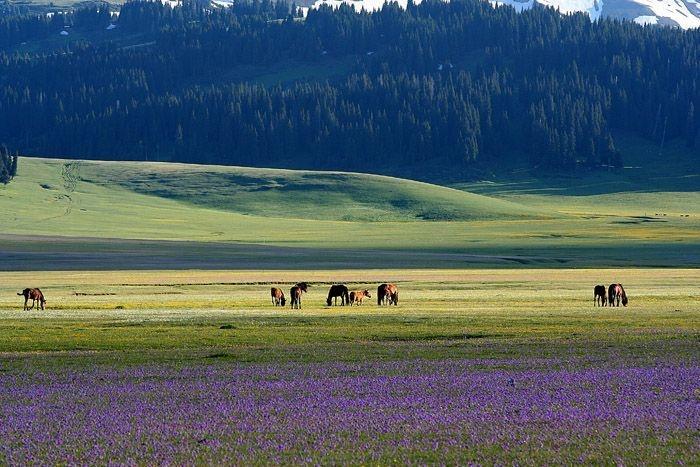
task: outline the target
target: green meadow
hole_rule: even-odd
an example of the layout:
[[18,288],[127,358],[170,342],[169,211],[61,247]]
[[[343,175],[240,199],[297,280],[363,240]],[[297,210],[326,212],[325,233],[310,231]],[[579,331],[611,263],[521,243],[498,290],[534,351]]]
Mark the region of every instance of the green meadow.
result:
[[[277,361],[354,361],[399,359],[560,357],[617,359],[648,363],[659,357],[691,361],[697,357],[700,322],[700,299],[696,291],[700,275],[696,270],[665,269],[593,270],[492,270],[470,270],[198,271],[159,271],[0,273],[0,352],[7,367],[20,364],[27,359],[40,365],[104,361],[113,364],[152,361],[229,361],[252,362]],[[377,284],[387,280],[395,281],[401,290],[399,307],[377,307],[374,297],[358,307],[325,307],[325,297],[330,283],[345,282],[352,288],[367,288],[374,294]],[[312,283],[304,298],[302,311],[271,307],[269,293],[270,284],[286,289],[299,279]],[[631,300],[628,308],[593,307],[592,284],[622,281]],[[27,284],[41,284],[47,299],[47,310],[21,311],[22,299],[15,294]]]
[[[375,175],[156,163],[96,162],[21,158],[18,178],[0,190],[0,211],[4,212],[0,235],[0,250],[6,257],[1,269],[170,269],[189,268],[240,269],[379,268],[525,266],[555,267],[669,266],[697,266],[700,256],[700,195],[693,189],[693,177],[678,191],[642,191],[636,187],[644,181],[639,174],[619,177],[621,192],[598,188],[596,195],[584,190],[590,180],[584,178],[578,183],[581,193],[541,191],[542,181],[515,178],[448,187]],[[611,186],[611,175],[604,176]]]

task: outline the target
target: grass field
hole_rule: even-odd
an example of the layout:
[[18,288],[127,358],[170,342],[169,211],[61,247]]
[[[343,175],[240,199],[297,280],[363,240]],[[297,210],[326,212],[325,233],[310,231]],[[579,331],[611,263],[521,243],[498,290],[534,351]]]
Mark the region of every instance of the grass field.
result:
[[[506,181],[488,185],[489,196],[400,179],[357,174],[193,166],[174,164],[96,163],[22,158],[18,177],[6,187],[0,187],[0,209],[4,215],[0,233],[1,269],[230,269],[389,268],[495,266],[551,266],[572,267],[634,266],[694,267],[700,263],[700,195],[687,183],[685,192],[624,192],[593,195],[533,194],[531,185],[507,188]],[[486,183],[471,186],[476,191],[486,192]]]
[[[398,463],[413,462],[500,463],[585,462],[634,464],[697,463],[700,408],[698,355],[700,351],[700,307],[698,270],[663,269],[589,270],[481,270],[177,271],[0,273],[0,417],[6,421],[1,426],[0,462],[187,462]],[[371,290],[387,279],[400,286],[400,307],[380,308],[371,300],[361,307],[324,307],[327,284],[338,281]],[[288,286],[299,279],[313,283],[300,312],[269,305],[269,285]],[[593,308],[592,284],[622,281],[631,299],[628,308]],[[41,283],[48,300],[48,310],[23,312],[16,291],[26,285]]]
[[[533,351],[546,353],[553,349],[537,344],[537,338],[569,345],[594,341],[676,339],[697,337],[700,315],[698,291],[700,272],[694,269],[586,270],[521,270],[395,270],[351,271],[176,271],[0,273],[1,352],[120,350],[139,354],[145,350],[183,350],[232,349],[231,357],[251,346],[271,349],[328,343],[364,346],[372,343],[450,341],[499,342],[505,346],[520,342],[534,342]],[[367,305],[351,308],[325,307],[325,295],[330,284],[343,281],[351,287],[375,290],[377,283],[393,280],[401,289],[401,306],[389,308]],[[301,279],[312,284],[301,312],[270,307],[269,286],[280,285],[285,289]],[[592,308],[592,285],[614,281],[623,282],[632,300],[630,308]],[[41,284],[48,300],[48,311],[22,311],[16,292],[33,284]],[[328,354],[309,355],[310,359],[327,359]],[[442,357],[459,350],[457,345]],[[556,284],[556,290],[549,292],[550,284]]]

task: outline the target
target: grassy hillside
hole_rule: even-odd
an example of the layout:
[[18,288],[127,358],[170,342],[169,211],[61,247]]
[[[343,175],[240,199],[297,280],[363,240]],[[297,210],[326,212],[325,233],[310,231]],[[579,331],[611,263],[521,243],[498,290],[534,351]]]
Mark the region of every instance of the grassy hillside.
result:
[[[176,200],[191,205],[256,216],[327,220],[360,221],[464,220],[544,217],[545,213],[514,203],[429,184],[388,177],[350,173],[301,171],[176,164],[129,162],[83,162],[77,169],[79,180],[111,189],[115,187],[138,193]],[[57,172],[63,162],[27,160],[28,170],[36,164],[43,164],[43,170]]]
[[31,269],[210,268],[224,269],[277,268],[459,267],[492,265],[597,266],[697,266],[700,262],[700,194],[660,192],[639,196],[627,193],[602,195],[593,201],[590,197],[540,194],[496,193],[499,199],[411,181],[368,175],[145,163],[94,163],[22,158],[17,179],[0,190],[0,212],[4,213],[0,234],[1,269]]

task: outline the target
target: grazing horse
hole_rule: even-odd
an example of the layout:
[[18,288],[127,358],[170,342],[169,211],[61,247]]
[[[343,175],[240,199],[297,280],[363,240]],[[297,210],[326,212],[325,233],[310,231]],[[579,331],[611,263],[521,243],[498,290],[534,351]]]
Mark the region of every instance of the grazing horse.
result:
[[606,306],[606,289],[604,285],[596,285],[594,288],[594,306],[598,305],[599,306]]
[[308,288],[308,284],[304,282],[298,283],[290,289],[291,304],[291,308],[301,309],[301,299],[303,293],[307,292]]
[[[36,302],[36,308],[38,309],[40,304],[43,311],[46,303],[44,296],[40,289],[36,288],[26,288],[21,292],[16,295],[23,296],[25,297],[24,306],[24,311],[29,310],[34,308]],[[28,300],[31,299],[32,303],[31,307],[28,306]]]
[[329,291],[326,303],[327,303],[327,306],[331,306],[333,302],[333,304],[337,305],[337,298],[340,297],[341,299],[341,305],[343,306],[350,303],[349,292],[348,288],[342,284],[336,284],[332,285]]
[[349,302],[352,307],[353,302],[358,305],[358,306],[362,304],[364,298],[371,298],[369,291],[365,289],[366,290],[358,290],[350,292],[349,297]]
[[628,299],[622,285],[618,283],[616,284],[611,284],[608,289],[608,298],[609,306],[615,306],[619,307],[622,301],[622,305],[626,307],[628,303]]
[[286,303],[285,295],[281,289],[272,286],[271,290],[271,294],[272,304],[275,306],[280,306],[284,307]]
[[387,284],[385,283],[378,286],[377,293],[377,305],[398,305],[398,287],[394,284]]

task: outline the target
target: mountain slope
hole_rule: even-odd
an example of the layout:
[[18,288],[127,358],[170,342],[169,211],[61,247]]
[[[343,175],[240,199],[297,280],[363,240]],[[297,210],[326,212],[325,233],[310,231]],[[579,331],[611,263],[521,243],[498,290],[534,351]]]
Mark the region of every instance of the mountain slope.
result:
[[491,3],[498,5],[510,5],[520,11],[533,7],[535,3],[554,8],[565,14],[571,14],[577,12],[586,12],[593,21],[603,17],[608,17],[633,21],[639,24],[660,25],[674,26],[688,29],[700,27],[700,3],[693,0],[670,0],[666,1],[656,0],[528,0],[524,1],[514,0],[495,0]]
[[[608,17],[633,21],[639,24],[678,26],[684,29],[700,28],[700,2],[693,0],[489,0],[494,5],[509,5],[520,11],[531,8],[536,4],[557,9],[563,14],[571,14],[577,12],[583,12],[588,14],[593,21],[603,17]],[[328,5],[336,7],[344,3],[351,5],[357,10],[374,11],[381,8],[385,1],[381,0],[316,0],[312,7],[317,8],[323,5]],[[406,7],[407,0],[400,0],[399,5]],[[416,4],[421,0],[415,0]]]

